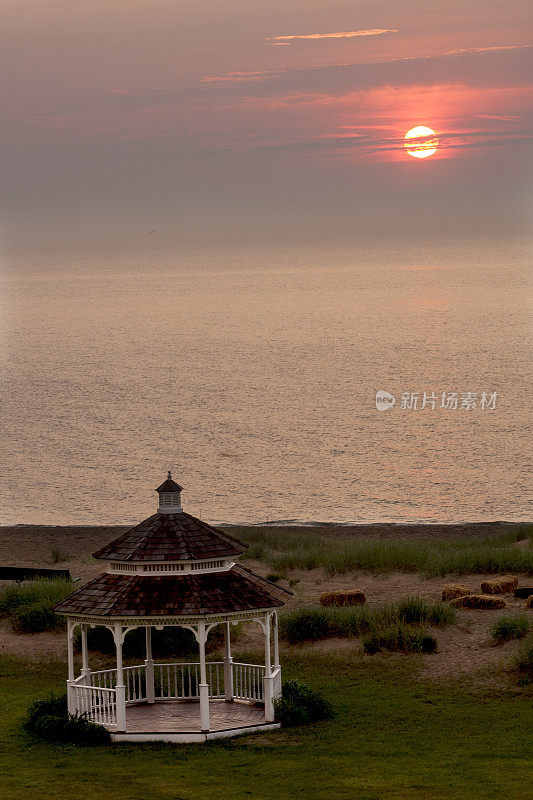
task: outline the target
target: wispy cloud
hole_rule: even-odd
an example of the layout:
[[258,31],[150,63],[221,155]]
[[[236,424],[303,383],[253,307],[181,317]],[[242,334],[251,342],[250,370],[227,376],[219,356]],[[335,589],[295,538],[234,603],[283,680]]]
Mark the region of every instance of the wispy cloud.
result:
[[199,79],[203,83],[211,83],[240,82],[244,82],[258,80],[263,80],[273,74],[280,74],[267,70],[251,72],[231,72],[218,75],[203,76]]
[[267,37],[267,41],[274,43],[288,43],[293,40],[312,40],[335,39],[344,39],[348,38],[376,36],[388,33],[398,33],[397,29],[361,29],[363,30],[324,33],[300,34],[294,34],[271,37]]
[[456,49],[447,51],[443,54],[448,56],[459,55],[481,54],[489,52],[520,49],[532,47],[528,44],[522,44],[518,45],[510,45],[492,46],[469,48]]

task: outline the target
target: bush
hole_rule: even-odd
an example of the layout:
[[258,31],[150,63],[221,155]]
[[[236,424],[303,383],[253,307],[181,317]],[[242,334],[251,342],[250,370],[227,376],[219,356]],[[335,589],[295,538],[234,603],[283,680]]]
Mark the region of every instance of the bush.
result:
[[283,577],[281,574],[277,573],[268,573],[265,579],[274,583],[278,583]]
[[532,637],[522,645],[513,662],[513,668],[518,673],[521,684],[528,684],[533,683],[533,637]]
[[295,611],[281,617],[280,624],[281,635],[288,640],[290,644],[294,644],[305,641],[316,641],[331,636],[330,615],[325,609],[315,608],[303,609]]
[[66,695],[52,696],[45,700],[37,701],[31,705],[23,724],[25,730],[48,741],[87,744],[101,744],[110,742],[110,733],[102,726],[90,722],[82,715],[77,714],[73,715],[68,713]]
[[491,630],[491,634],[494,640],[499,643],[503,643],[515,639],[521,639],[529,632],[529,620],[525,614],[519,614],[514,616],[507,615],[499,617],[493,624]]
[[283,684],[281,698],[274,702],[276,717],[284,727],[303,725],[331,718],[335,715],[332,705],[317,692],[306,685],[291,679]]
[[374,654],[382,650],[405,652],[432,653],[436,650],[437,642],[435,638],[425,633],[418,628],[413,627],[403,624],[399,624],[394,626],[373,632],[363,639],[363,647],[365,652],[369,654]]
[[49,605],[42,601],[36,601],[26,606],[24,605],[17,609],[11,614],[10,621],[12,629],[17,633],[35,633],[52,630],[58,630],[65,627],[65,620],[53,612]]
[[55,614],[52,609],[56,604],[73,591],[73,583],[62,579],[42,580],[28,581],[20,585],[14,585],[6,586],[0,593],[0,611],[9,614],[11,626],[16,633],[35,633],[48,630],[59,630],[65,628],[65,620],[60,616]]
[[419,597],[403,599],[397,606],[398,616],[400,620],[408,624],[427,623],[437,626],[441,626],[452,624],[456,618],[455,610],[448,605],[441,602],[437,602],[431,603]]
[[50,555],[50,560],[52,564],[61,563],[70,560],[70,554],[65,552],[58,548],[53,548]]

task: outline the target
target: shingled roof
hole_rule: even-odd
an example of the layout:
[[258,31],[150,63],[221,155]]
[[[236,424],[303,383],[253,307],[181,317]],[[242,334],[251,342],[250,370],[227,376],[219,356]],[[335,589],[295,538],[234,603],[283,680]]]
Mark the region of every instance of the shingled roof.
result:
[[104,574],[84,586],[56,605],[54,610],[60,613],[114,617],[137,616],[141,617],[198,616],[278,607],[284,604],[292,593],[258,576],[238,564],[229,570],[194,575],[166,576],[155,576]]
[[222,558],[241,555],[248,545],[186,513],[181,513],[156,514],[148,518],[92,555],[98,559],[134,562],[156,562],[198,560]]

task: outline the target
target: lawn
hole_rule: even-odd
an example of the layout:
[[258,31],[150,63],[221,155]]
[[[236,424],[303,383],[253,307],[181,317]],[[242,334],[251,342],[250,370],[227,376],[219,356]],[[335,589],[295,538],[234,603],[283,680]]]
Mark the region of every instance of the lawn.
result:
[[24,662],[4,656],[0,660],[0,702],[4,725],[0,745],[0,775],[2,800],[47,800],[58,797],[73,800],[203,800],[207,798],[269,800],[296,798],[319,800],[412,800],[463,800],[498,798],[524,800],[526,787],[533,778],[530,757],[531,698],[525,689],[469,689],[459,685],[432,685],[416,679],[421,656],[370,657],[316,653],[304,656],[284,656],[284,675],[309,682],[335,705],[336,718],[313,726],[195,746],[149,745],[115,745],[95,748],[53,745],[33,740],[21,730],[21,720],[30,701],[64,689],[65,665],[59,662]]

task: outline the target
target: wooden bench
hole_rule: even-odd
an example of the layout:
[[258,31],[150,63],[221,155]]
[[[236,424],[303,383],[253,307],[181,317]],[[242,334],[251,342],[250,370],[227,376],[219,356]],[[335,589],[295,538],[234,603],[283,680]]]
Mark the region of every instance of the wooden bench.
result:
[[15,567],[7,566],[0,566],[0,581],[15,581],[19,583],[26,580],[32,580],[41,578],[50,579],[60,579],[70,581],[71,577],[69,570],[64,570],[41,568]]

